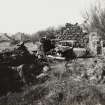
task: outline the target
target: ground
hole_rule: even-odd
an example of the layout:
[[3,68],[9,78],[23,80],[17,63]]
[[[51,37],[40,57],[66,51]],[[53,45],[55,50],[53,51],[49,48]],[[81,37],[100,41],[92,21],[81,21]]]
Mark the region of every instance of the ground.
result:
[[[49,78],[46,82],[37,84],[38,85],[26,86],[24,87],[22,92],[14,93],[9,92],[6,96],[2,96],[0,99],[0,105],[105,105],[105,85],[103,81],[98,82],[99,78],[100,79],[97,75],[101,75],[101,72],[104,66],[104,64],[105,58],[101,57],[94,57],[96,58],[92,58],[78,59],[69,63],[68,68],[65,68],[65,62],[63,61],[60,62],[56,61],[50,64],[51,66],[51,71],[49,71]],[[85,72],[88,76],[88,78],[86,77],[85,76]]]

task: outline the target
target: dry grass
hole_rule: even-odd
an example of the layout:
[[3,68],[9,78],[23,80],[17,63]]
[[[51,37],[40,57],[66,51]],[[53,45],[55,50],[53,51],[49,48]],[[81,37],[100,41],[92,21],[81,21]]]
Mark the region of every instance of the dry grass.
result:
[[[49,72],[49,74],[50,78],[44,83],[31,86],[28,86],[23,89],[23,92],[17,93],[11,93],[6,96],[0,98],[0,105],[105,105],[105,85],[103,84],[97,84],[88,80],[81,78],[81,74],[85,71],[89,69],[99,69],[103,65],[104,60],[101,58],[96,58],[92,59],[80,59],[75,62],[77,63],[74,63],[70,64],[68,69],[65,72],[64,62],[60,63],[55,63],[57,64],[52,65],[52,71]],[[97,64],[95,66],[94,61],[97,60]]]

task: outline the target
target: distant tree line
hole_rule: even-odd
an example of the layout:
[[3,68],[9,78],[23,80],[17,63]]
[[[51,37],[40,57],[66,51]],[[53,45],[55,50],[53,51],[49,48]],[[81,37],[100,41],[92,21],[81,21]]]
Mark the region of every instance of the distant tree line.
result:
[[56,32],[57,30],[52,27],[50,27],[45,30],[41,30],[33,34],[32,34],[31,38],[33,42],[40,40],[42,37],[46,37],[50,39],[55,39],[56,37]]

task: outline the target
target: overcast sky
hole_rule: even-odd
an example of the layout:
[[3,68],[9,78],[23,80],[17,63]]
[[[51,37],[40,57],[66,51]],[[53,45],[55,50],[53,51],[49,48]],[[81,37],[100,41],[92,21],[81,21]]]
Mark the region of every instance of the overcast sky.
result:
[[65,24],[66,22],[70,22],[73,23],[77,22],[81,23],[83,21],[82,16],[83,11],[90,7],[91,4],[95,3],[94,0],[0,0],[0,33],[3,32],[11,33],[20,32],[33,33],[39,30],[45,29],[46,28],[50,26],[57,26]]

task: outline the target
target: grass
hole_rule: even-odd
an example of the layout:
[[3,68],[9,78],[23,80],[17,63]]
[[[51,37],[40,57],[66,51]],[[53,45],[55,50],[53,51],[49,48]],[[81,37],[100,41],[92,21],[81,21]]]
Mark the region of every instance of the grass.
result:
[[29,86],[24,87],[23,91],[19,93],[8,93],[7,96],[4,96],[0,98],[0,105],[105,105],[105,85],[103,84],[97,83],[97,79],[93,81],[94,80],[90,80],[91,76],[95,76],[95,73],[94,75],[89,74],[89,79],[84,78],[81,76],[84,72],[88,73],[90,69],[90,71],[97,71],[96,74],[100,73],[101,70],[104,69],[104,63],[105,59],[103,58],[92,58],[88,59],[78,59],[76,62],[76,63],[69,64],[69,65],[68,69],[65,69],[64,64],[64,62],[57,62],[54,64],[52,64],[52,69],[49,73],[49,77],[50,77],[46,82],[35,85]]

